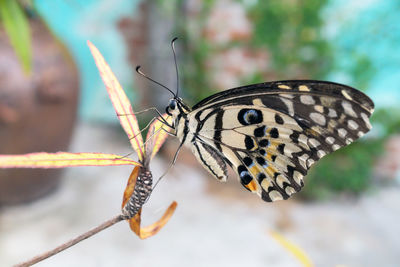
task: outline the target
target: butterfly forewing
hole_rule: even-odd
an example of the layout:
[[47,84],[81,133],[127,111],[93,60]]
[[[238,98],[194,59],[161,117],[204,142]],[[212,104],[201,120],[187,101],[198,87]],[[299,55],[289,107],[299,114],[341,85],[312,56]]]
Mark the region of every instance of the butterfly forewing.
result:
[[303,185],[303,178],[311,166],[322,157],[352,142],[368,132],[371,127],[369,119],[373,111],[374,104],[365,94],[351,87],[334,83],[314,81],[282,81],[245,86],[221,92],[205,99],[193,107],[193,111],[189,113],[187,119],[191,125],[196,125],[190,133],[193,137],[190,143],[195,154],[201,163],[215,176],[220,180],[226,176],[226,165],[221,163],[221,159],[226,161],[237,173],[242,184],[249,190],[256,193],[266,201],[272,201],[289,198],[292,194],[299,191]]

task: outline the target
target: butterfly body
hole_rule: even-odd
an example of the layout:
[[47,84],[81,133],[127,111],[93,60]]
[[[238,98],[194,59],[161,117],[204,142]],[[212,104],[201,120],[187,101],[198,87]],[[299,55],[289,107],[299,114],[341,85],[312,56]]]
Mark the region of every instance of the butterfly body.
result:
[[151,173],[148,167],[141,167],[136,168],[138,172],[135,177],[135,183],[133,191],[129,199],[123,207],[122,212],[127,218],[131,218],[138,213],[138,212],[142,207],[150,195],[152,191],[153,178]]
[[180,98],[174,97],[167,108],[167,112],[173,117],[175,133],[182,144],[190,147],[199,162],[215,177],[222,182],[227,180],[227,165],[231,166],[236,172],[242,185],[250,191],[257,194],[265,201],[274,201],[288,198],[294,193],[299,191],[304,184],[303,179],[310,167],[322,157],[356,140],[371,129],[369,118],[373,111],[374,104],[365,94],[351,87],[329,82],[301,80],[297,81],[282,81],[256,84],[227,90],[213,95],[196,104],[192,109],[186,106]]

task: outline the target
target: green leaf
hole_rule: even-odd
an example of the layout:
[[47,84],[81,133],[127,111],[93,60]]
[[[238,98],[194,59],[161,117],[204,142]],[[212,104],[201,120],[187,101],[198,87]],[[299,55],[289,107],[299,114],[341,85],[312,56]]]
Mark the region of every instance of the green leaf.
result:
[[6,31],[9,37],[11,45],[12,45],[22,65],[23,69],[25,73],[29,74],[31,70],[31,63],[32,59],[31,52],[31,41],[29,24],[25,14],[23,10],[16,0],[0,0],[0,13],[3,24]]

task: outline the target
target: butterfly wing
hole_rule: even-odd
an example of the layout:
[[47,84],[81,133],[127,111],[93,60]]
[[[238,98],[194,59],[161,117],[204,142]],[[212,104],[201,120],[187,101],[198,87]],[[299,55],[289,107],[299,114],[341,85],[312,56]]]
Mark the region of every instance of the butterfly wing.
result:
[[353,88],[343,85],[334,83],[317,81],[282,81],[252,85],[236,88],[218,93],[205,99],[193,107],[193,111],[189,115],[189,121],[196,121],[196,130],[193,134],[192,149],[197,157],[208,170],[215,169],[211,173],[219,179],[227,177],[215,175],[215,170],[225,173],[221,160],[228,163],[236,171],[243,186],[249,190],[256,193],[266,201],[272,201],[289,198],[292,194],[299,191],[303,185],[303,178],[311,166],[322,157],[356,140],[371,129],[369,118],[373,112],[374,104],[365,94]]

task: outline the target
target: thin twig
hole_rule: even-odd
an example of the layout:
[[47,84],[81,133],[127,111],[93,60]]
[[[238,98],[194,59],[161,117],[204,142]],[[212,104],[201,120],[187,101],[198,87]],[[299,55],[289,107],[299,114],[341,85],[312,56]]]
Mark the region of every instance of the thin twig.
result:
[[113,218],[106,221],[100,225],[74,238],[67,242],[62,244],[59,246],[44,253],[38,255],[34,257],[27,261],[26,261],[13,266],[16,267],[23,267],[30,266],[39,262],[56,254],[82,241],[103,230],[125,219],[125,215],[118,215],[114,217]]

